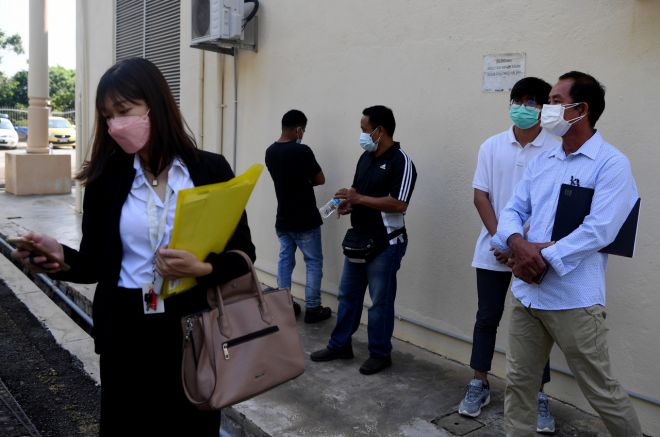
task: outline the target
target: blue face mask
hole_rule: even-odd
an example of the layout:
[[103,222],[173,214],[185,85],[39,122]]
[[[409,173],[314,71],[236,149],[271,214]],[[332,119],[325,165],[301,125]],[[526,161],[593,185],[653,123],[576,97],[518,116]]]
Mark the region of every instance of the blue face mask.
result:
[[511,119],[515,126],[521,129],[528,129],[535,125],[539,121],[539,117],[540,111],[538,108],[525,106],[526,105],[511,104],[509,114]]
[[[376,150],[378,146],[377,141],[375,144],[373,141],[371,137],[371,136],[376,129],[375,129],[370,133],[361,132],[359,141],[360,145],[364,150],[368,152],[372,152]],[[378,142],[381,139],[379,138]]]

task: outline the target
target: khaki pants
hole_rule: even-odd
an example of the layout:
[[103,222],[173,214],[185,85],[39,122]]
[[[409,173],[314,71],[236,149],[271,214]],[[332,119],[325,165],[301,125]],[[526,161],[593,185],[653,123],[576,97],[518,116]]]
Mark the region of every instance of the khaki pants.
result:
[[611,375],[606,333],[605,312],[601,305],[568,310],[538,310],[524,307],[515,297],[509,334],[509,350],[507,356],[507,385],[505,393],[505,427],[507,436],[535,436],[538,387],[541,383],[541,375],[553,344],[557,344],[564,354],[568,364],[582,392],[590,404],[599,414],[613,437],[642,436],[641,427],[635,411],[627,394]]

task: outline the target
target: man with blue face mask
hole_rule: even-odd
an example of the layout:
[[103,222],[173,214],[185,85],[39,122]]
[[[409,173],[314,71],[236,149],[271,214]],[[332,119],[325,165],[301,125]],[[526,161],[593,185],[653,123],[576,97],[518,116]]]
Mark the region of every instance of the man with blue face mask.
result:
[[[473,344],[470,364],[474,371],[474,377],[467,386],[465,396],[457,409],[460,414],[476,418],[481,412],[481,408],[490,402],[490,391],[487,377],[490,370],[495,349],[497,329],[502,317],[511,277],[511,269],[505,265],[508,253],[493,252],[490,245],[490,238],[496,233],[499,214],[508,201],[528,164],[541,153],[560,144],[560,138],[542,129],[539,121],[542,104],[547,102],[551,85],[535,76],[520,79],[513,87],[510,94],[509,116],[514,125],[507,130],[489,138],[480,146],[477,165],[472,185],[474,190],[474,204],[483,223],[475,248],[472,266],[476,268],[478,307],[473,335]],[[554,432],[555,424],[548,407],[548,400],[541,387],[550,380],[549,367],[546,363],[538,396],[537,432]]]
[[336,325],[326,348],[310,354],[312,361],[319,362],[353,358],[351,338],[359,326],[363,307],[364,296],[368,285],[372,305],[368,311],[368,341],[369,357],[359,369],[360,373],[368,375],[380,372],[391,365],[391,341],[394,325],[394,304],[396,293],[396,275],[407,247],[408,240],[405,228],[404,215],[408,207],[417,177],[415,166],[410,158],[392,137],[395,129],[395,121],[392,111],[384,106],[374,106],[364,109],[360,124],[362,132],[359,139],[359,145],[364,151],[358,162],[352,186],[338,190],[335,196],[343,201],[338,208],[339,215],[351,214],[351,228],[344,241],[344,250],[346,255],[346,242],[350,235],[355,248],[364,248],[359,255],[347,255],[345,259],[339,290],[339,302]]
[[[612,375],[608,350],[605,304],[605,277],[608,254],[599,252],[613,241],[638,198],[637,189],[629,161],[623,153],[605,141],[595,126],[605,107],[605,89],[593,76],[572,70],[561,76],[550,92],[549,104],[542,106],[541,126],[563,137],[561,144],[544,152],[541,156],[529,164],[506,207],[501,212],[496,233],[490,242],[497,250],[510,252],[508,264],[516,278],[512,284],[513,305],[509,330],[509,349],[507,353],[507,380],[504,422],[507,436],[530,436],[533,432],[532,414],[538,377],[554,343],[561,349],[580,389],[613,436],[642,436],[639,420],[626,392]],[[580,225],[565,237],[550,241],[562,183],[592,191],[590,210]]]

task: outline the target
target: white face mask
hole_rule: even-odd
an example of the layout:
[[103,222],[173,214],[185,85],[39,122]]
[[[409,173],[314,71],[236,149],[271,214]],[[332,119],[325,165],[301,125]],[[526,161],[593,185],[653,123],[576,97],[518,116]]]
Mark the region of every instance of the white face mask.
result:
[[567,105],[559,104],[544,104],[541,113],[541,126],[553,134],[561,137],[566,134],[572,125],[579,121],[587,115],[586,113],[581,116],[575,118],[568,121],[564,119],[564,113],[565,109],[574,107],[583,103],[578,101],[578,103],[566,104]]

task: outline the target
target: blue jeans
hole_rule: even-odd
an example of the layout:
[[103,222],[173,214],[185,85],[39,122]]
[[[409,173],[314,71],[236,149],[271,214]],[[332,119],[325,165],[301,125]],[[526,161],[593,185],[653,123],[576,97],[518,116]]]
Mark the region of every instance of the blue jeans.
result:
[[320,287],[323,274],[322,270],[323,260],[321,241],[321,231],[320,226],[312,230],[301,232],[286,231],[275,229],[280,242],[280,248],[277,279],[279,288],[291,288],[291,277],[296,263],[295,256],[296,248],[299,248],[303,254],[306,267],[305,304],[306,308],[314,308],[321,305]]
[[384,251],[371,261],[365,264],[353,263],[345,259],[338,296],[339,302],[336,325],[331,335],[328,345],[328,349],[339,349],[351,347],[351,337],[359,327],[363,306],[365,292],[368,285],[372,304],[368,311],[368,349],[371,357],[389,357],[392,349],[391,339],[394,326],[394,306],[397,284],[396,275],[407,247],[407,242],[388,246]]

